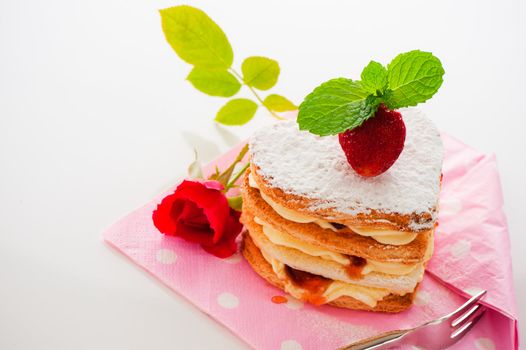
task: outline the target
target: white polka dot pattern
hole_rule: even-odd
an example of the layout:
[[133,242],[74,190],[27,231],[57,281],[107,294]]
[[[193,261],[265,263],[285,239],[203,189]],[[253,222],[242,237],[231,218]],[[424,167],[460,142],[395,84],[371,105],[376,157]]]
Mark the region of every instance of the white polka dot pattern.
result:
[[156,259],[159,263],[168,265],[171,264],[175,263],[177,259],[177,255],[173,250],[169,249],[159,249],[156,254]]
[[281,343],[281,350],[303,350],[303,347],[297,341],[293,340],[286,340]]
[[238,307],[239,305],[239,299],[234,295],[230,293],[226,292],[225,292],[218,295],[217,300],[218,304],[222,307],[226,309],[233,309]]
[[497,348],[496,347],[493,341],[487,338],[480,338],[475,340],[475,346],[477,350],[494,350]]
[[419,306],[423,306],[428,304],[430,299],[430,295],[428,292],[424,291],[418,291],[415,298],[414,303],[414,304]]
[[471,248],[471,242],[470,242],[466,240],[460,240],[450,247],[450,251],[451,255],[456,258],[460,258],[467,255],[470,252]]

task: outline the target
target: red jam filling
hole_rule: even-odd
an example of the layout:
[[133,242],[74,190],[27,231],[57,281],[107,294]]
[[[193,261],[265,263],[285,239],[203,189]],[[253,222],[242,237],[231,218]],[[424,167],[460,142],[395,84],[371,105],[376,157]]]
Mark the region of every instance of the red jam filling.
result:
[[286,297],[278,295],[279,296],[273,296],[271,299],[272,302],[276,304],[282,304],[287,302],[289,300]]
[[323,277],[318,275],[313,274],[303,271],[297,270],[288,266],[285,266],[285,270],[292,283],[296,286],[304,290],[301,300],[311,303],[315,305],[319,305],[324,304],[326,300],[323,294],[327,289],[332,282],[332,280]]
[[367,263],[366,259],[360,257],[354,256],[350,255],[352,256],[349,256],[350,263],[347,267],[347,271],[346,271],[349,277],[353,279],[358,279],[362,278],[362,271],[365,266]]

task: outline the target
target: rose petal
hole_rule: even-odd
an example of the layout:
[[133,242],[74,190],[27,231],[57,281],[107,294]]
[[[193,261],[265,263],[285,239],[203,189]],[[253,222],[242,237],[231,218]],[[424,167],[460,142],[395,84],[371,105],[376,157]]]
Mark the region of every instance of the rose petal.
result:
[[202,248],[206,251],[220,258],[226,258],[231,256],[237,252],[237,245],[235,241],[237,237],[241,232],[243,227],[239,220],[240,212],[231,209],[229,215],[228,225],[224,236],[221,241],[212,246],[206,245],[202,245]]
[[221,192],[223,185],[216,181],[204,181],[204,182],[185,180],[177,188],[174,193],[164,198],[152,215],[156,227],[163,233],[177,236],[190,242],[201,244],[204,250],[218,257],[223,258],[230,256],[237,251],[236,239],[243,227],[239,221],[240,213],[230,208],[225,195]]
[[178,220],[182,221],[190,226],[205,226],[209,229],[209,223],[207,218],[204,213],[203,209],[198,207],[194,202],[190,201],[184,201],[184,207],[177,219]]
[[241,212],[235,210],[231,208],[230,207],[229,217],[229,221],[227,231],[227,235],[231,237],[234,241],[241,232],[243,228],[243,224],[240,221]]
[[212,246],[208,246],[202,245],[201,247],[207,252],[217,257],[222,259],[227,258],[231,256],[237,252],[237,245],[235,242],[231,241],[226,241]]
[[207,245],[212,245],[215,243],[213,242],[214,232],[210,228],[204,229],[194,227],[183,224],[185,223],[177,222],[177,231],[176,236],[181,238],[189,242]]
[[218,181],[212,180],[207,181],[203,182],[204,186],[209,189],[213,189],[215,190],[222,191],[224,188],[223,184]]
[[178,187],[175,193],[178,198],[188,200],[194,202],[199,207],[203,209],[204,213],[207,218],[210,225],[214,232],[213,241],[215,243],[219,241],[224,234],[227,222],[227,217],[230,209],[226,198],[223,193],[213,189],[209,189],[199,182],[184,180]]
[[157,229],[162,233],[170,235],[174,235],[176,231],[176,222],[172,218],[172,212],[174,211],[174,207],[180,207],[182,210],[182,202],[178,205],[176,205],[177,199],[174,194],[172,194],[164,198],[154,211],[152,215],[153,222]]

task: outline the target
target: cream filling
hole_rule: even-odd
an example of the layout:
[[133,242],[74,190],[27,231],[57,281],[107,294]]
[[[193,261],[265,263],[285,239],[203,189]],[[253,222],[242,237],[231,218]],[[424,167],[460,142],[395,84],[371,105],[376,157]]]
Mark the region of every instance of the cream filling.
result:
[[264,234],[273,244],[290,248],[296,249],[311,256],[320,257],[324,259],[333,261],[343,265],[350,265],[350,260],[346,255],[320,248],[307,242],[303,242],[286,233],[277,230],[267,223],[257,217],[253,217],[255,222],[262,226],[263,232]]
[[[322,228],[329,229],[336,231],[333,225],[332,225],[327,221],[320,219],[315,218],[305,215],[293,210],[287,208],[277,203],[271,199],[265,194],[260,190],[260,194],[263,200],[268,204],[282,217],[290,221],[301,223],[315,223],[322,227]],[[251,174],[249,174],[249,184],[250,186],[259,190],[259,187]]]
[[[315,223],[325,229],[337,230],[331,223],[325,220],[312,217],[287,208],[275,202],[262,192],[259,187],[252,174],[249,174],[249,185],[254,188],[258,189],[263,200],[273,208],[276,213],[287,220],[299,223]],[[383,244],[398,245],[404,245],[411,242],[416,238],[417,234],[415,233],[392,230],[378,230],[348,226],[352,231],[360,235],[370,237]]]
[[417,234],[409,232],[402,232],[394,230],[381,230],[367,229],[355,227],[349,227],[352,231],[360,235],[370,237],[383,244],[398,245],[403,245],[407,244],[411,242],[416,238]]
[[327,303],[343,296],[349,296],[362,302],[367,305],[371,307],[375,307],[378,301],[383,299],[383,298],[391,293],[388,290],[375,288],[365,287],[350,284],[338,281],[332,282],[324,293],[324,297],[327,299]]
[[405,275],[409,274],[417,268],[422,265],[421,263],[413,264],[405,264],[390,262],[382,262],[367,260],[367,263],[362,270],[362,274],[365,275],[372,272],[376,272],[393,275]]
[[[391,293],[388,290],[384,289],[373,288],[353,285],[339,281],[333,281],[322,295],[327,303],[343,296],[348,296],[358,300],[371,307],[375,307],[378,301]],[[306,291],[303,289],[294,285],[290,280],[285,270],[285,264],[269,256],[262,251],[261,252],[266,261],[270,263],[274,272],[278,277],[280,279],[285,282],[285,291],[297,299],[302,299],[303,295]]]
[[[331,251],[312,244],[307,242],[302,241],[284,232],[278,231],[269,224],[257,217],[253,217],[255,222],[262,226],[263,233],[269,241],[276,245],[296,249],[308,255],[313,256],[320,257],[326,260],[330,260],[345,266],[350,265],[349,257],[343,254]],[[422,265],[422,263],[412,264],[405,264],[393,262],[380,262],[367,259],[367,263],[362,270],[363,275],[373,272],[377,272],[394,275],[407,275]],[[432,247],[432,240],[429,245]],[[428,254],[426,250],[426,256]]]

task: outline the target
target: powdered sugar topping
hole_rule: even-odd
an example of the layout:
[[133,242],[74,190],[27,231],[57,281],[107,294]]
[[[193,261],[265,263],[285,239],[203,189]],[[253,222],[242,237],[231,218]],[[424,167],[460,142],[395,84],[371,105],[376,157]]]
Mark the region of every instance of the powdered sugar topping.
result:
[[[348,163],[336,136],[319,137],[306,131],[300,131],[295,121],[280,122],[255,133],[249,142],[252,161],[259,169],[258,173],[273,187],[279,188],[287,193],[306,197],[312,200],[312,210],[330,208],[342,213],[352,215],[369,213],[371,209],[386,213],[396,213],[404,215],[429,213],[434,216],[434,210],[438,201],[443,153],[443,148],[439,133],[433,123],[418,109],[401,109],[407,132],[404,149],[399,158],[389,170],[377,177],[365,178],[355,173]],[[413,222],[416,228],[420,224]]]

